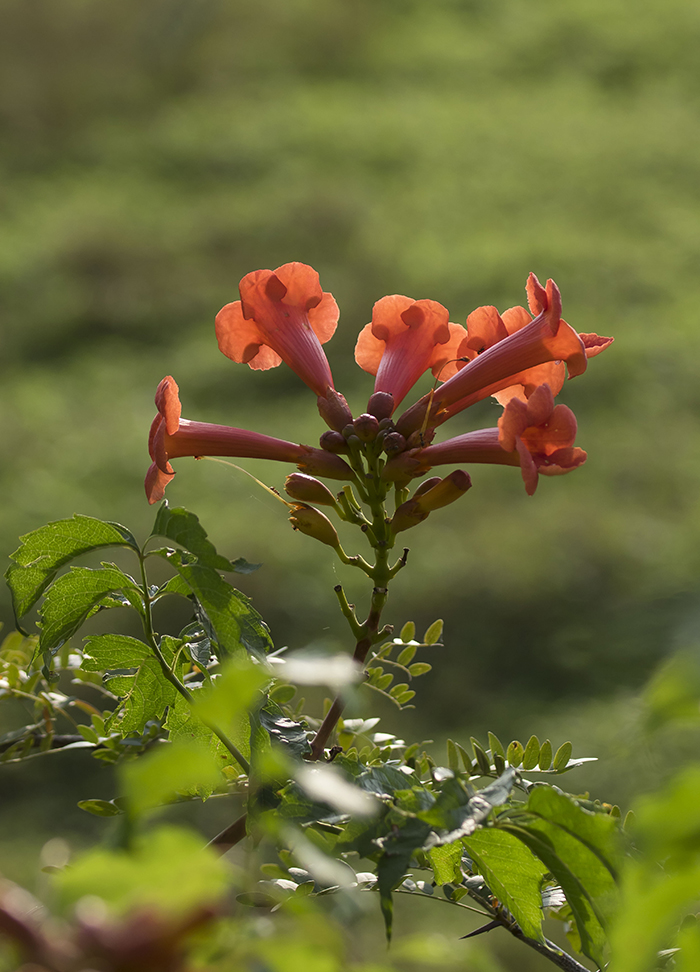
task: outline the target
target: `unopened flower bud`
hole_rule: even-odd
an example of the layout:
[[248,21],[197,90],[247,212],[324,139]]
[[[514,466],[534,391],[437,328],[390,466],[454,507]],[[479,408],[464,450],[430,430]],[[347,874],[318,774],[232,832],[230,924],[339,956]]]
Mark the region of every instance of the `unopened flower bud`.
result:
[[385,453],[390,456],[397,454],[405,450],[407,445],[406,440],[399,432],[391,432],[386,435],[383,443]]
[[429,513],[420,509],[417,500],[411,499],[398,507],[391,521],[391,527],[394,533],[398,533],[417,525],[428,517]]
[[384,418],[379,421],[379,429],[382,431],[395,431],[395,427],[393,421],[389,418]]
[[416,499],[423,494],[442,481],[442,477],[436,476],[423,481],[415,490],[413,498]]
[[297,504],[289,518],[293,528],[334,548],[339,547],[339,539],[336,531],[329,519],[320,511],[304,504]]
[[325,485],[313,477],[302,473],[292,473],[287,477],[284,488],[287,494],[295,500],[322,505],[335,505],[335,497]]
[[352,414],[346,401],[343,395],[332,388],[328,387],[326,391],[325,397],[319,396],[317,400],[319,413],[328,426],[333,430],[340,431],[349,423],[353,420]]
[[364,413],[355,419],[353,424],[356,435],[364,442],[370,442],[375,439],[379,430],[379,423],[377,419],[374,415],[368,413]]
[[338,479],[346,482],[353,479],[354,474],[350,466],[339,456],[324,450],[305,446],[305,454],[297,459],[297,468],[303,472],[312,475],[320,476],[325,478]]
[[373,393],[368,402],[367,411],[372,414],[379,420],[391,417],[395,407],[393,395],[391,393],[381,391]]
[[345,438],[340,432],[328,430],[321,435],[319,442],[321,448],[331,453],[338,454],[348,454],[349,452]]
[[443,479],[435,476],[420,485],[412,498],[397,508],[391,522],[392,532],[397,533],[410,528],[425,520],[431,511],[450,504],[460,498],[471,486],[471,480],[468,474],[462,470],[456,470]]
[[[421,510],[429,512],[450,504],[460,498],[472,485],[470,477],[464,470],[455,470],[443,479],[439,480],[426,489],[418,488],[413,498]],[[422,487],[428,486],[425,482]],[[433,483],[432,479],[427,483]]]

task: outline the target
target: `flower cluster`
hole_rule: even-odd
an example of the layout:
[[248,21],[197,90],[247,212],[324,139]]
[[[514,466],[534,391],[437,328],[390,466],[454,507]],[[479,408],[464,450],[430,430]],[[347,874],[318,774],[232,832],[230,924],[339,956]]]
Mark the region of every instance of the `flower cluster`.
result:
[[[410,500],[405,491],[410,481],[438,465],[488,463],[519,466],[528,494],[534,494],[540,475],[561,475],[583,464],[587,453],[574,446],[577,421],[569,408],[554,403],[567,375],[572,378],[585,372],[589,358],[606,349],[613,339],[579,333],[561,318],[561,294],[552,279],[543,287],[533,273],[527,280],[528,307],[513,307],[501,314],[492,306],[480,307],[468,316],[465,326],[450,322],[448,310],[436,301],[395,295],[384,297],[375,304],[371,322],[360,332],[355,351],[356,362],[376,379],[366,410],[356,418],[335,386],[323,347],[337,327],[338,307],[331,294],[322,292],[317,272],[302,263],[290,263],[276,269],[251,272],[240,283],[240,301],[228,304],[216,316],[216,332],[220,350],[232,360],[263,371],[286,362],[317,396],[319,412],[330,429],[321,436],[320,448],[296,444],[255,432],[181,419],[177,383],[170,377],[163,378],[156,395],[157,414],[151,429],[149,449],[153,463],[145,480],[149,502],[159,501],[174,473],[169,460],[184,456],[229,456],[270,459],[295,464],[306,478],[292,480],[301,500],[316,489],[305,482],[311,476],[357,482],[357,449],[374,458],[374,473],[386,486],[395,485],[399,500],[393,523],[394,534],[421,521],[429,512],[463,495],[471,482],[464,472],[422,483]],[[474,431],[435,443],[436,430],[449,418],[491,395],[504,407],[496,427]],[[435,377],[434,389],[398,416],[396,410],[417,381],[429,368]]]

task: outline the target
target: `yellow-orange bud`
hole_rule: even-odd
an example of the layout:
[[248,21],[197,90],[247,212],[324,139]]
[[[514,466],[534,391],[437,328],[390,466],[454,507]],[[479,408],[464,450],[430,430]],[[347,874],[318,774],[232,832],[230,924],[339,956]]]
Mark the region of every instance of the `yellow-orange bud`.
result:
[[287,477],[284,488],[287,494],[295,500],[322,505],[335,505],[335,497],[325,485],[313,477],[303,473],[292,473]]
[[337,533],[331,522],[322,512],[304,504],[295,504],[293,511],[289,518],[293,528],[334,548],[338,548],[340,544]]

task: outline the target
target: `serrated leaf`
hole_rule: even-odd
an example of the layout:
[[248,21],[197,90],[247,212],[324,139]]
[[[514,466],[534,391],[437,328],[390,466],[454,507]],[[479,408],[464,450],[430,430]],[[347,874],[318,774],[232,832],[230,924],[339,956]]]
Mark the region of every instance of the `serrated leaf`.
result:
[[41,612],[41,629],[39,645],[40,650],[46,652],[58,647],[76,632],[102,598],[111,592],[122,590],[139,610],[141,593],[134,580],[115,566],[106,564],[98,569],[75,567],[66,574],[56,580],[48,591]]
[[405,644],[415,639],[415,634],[416,630],[415,623],[411,621],[405,623],[400,632],[400,639]]
[[78,801],[77,806],[81,809],[91,814],[102,817],[110,817],[122,814],[124,812],[112,801],[108,801],[97,799]]
[[573,748],[571,742],[567,741],[558,748],[554,757],[553,764],[554,769],[559,772],[566,768],[571,757]]
[[21,546],[10,556],[13,561],[5,575],[12,594],[16,617],[21,617],[34,605],[60,568],[73,559],[89,551],[110,546],[126,546],[138,551],[139,547],[131,533],[121,525],[77,514],[71,518],[52,522],[21,537]]
[[397,663],[405,667],[409,665],[413,659],[417,651],[418,647],[417,645],[409,645],[400,652],[397,658]]
[[550,740],[545,740],[541,747],[539,755],[539,768],[543,770],[549,769],[552,763],[552,746]]
[[540,744],[537,736],[533,734],[528,741],[525,747],[522,763],[523,770],[530,770],[534,768],[538,765],[540,750]]
[[167,559],[187,583],[214,630],[223,658],[239,655],[245,650],[262,660],[273,647],[269,632],[257,611],[252,606],[248,598],[230,585],[211,567],[192,561],[178,551],[166,549],[153,552]]
[[151,536],[162,536],[174,541],[195,555],[201,564],[219,570],[249,573],[257,569],[260,565],[249,564],[242,559],[232,562],[218,553],[196,515],[180,507],[170,508],[165,500],[157,513]]
[[205,723],[215,726],[227,733],[231,727],[237,723],[242,715],[247,715],[247,710],[269,677],[261,667],[252,663],[248,657],[237,660],[229,661],[224,667],[222,673],[213,684],[204,687],[196,693],[192,705],[194,714]]
[[515,740],[510,743],[506,752],[506,758],[510,766],[515,767],[520,767],[522,763],[524,751],[522,744],[519,741]]
[[[607,939],[602,916],[595,903],[595,896],[586,887],[592,876],[600,873],[602,866],[580,842],[560,829],[548,823],[542,823],[536,828],[529,826],[518,826],[503,823],[498,826],[522,841],[542,862],[561,886],[572,911],[581,940],[582,951],[600,967],[604,966],[604,951]],[[578,871],[584,875],[579,877]]]
[[438,619],[430,625],[425,634],[422,642],[427,645],[433,645],[439,642],[442,635],[444,624],[443,619]]
[[[83,666],[84,670],[102,672],[111,670],[138,668],[134,674],[117,675],[108,679],[107,688],[121,699],[110,728],[124,734],[131,732],[141,732],[148,721],[161,719],[167,707],[174,704],[179,694],[173,685],[165,678],[160,664],[147,645],[135,639],[120,635],[103,635],[86,639]],[[165,636],[161,641],[160,649],[167,663],[172,666],[181,644],[180,640]]]
[[541,886],[546,869],[525,845],[514,836],[496,828],[482,828],[463,840],[469,855],[474,861],[480,874],[494,894],[509,910],[527,936],[539,941],[544,941],[542,930]]

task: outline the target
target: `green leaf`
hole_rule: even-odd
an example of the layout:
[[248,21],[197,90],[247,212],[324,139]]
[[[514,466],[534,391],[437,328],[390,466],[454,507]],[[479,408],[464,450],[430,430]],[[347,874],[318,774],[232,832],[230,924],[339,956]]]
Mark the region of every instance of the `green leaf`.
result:
[[449,768],[455,772],[459,772],[459,756],[457,748],[453,740],[448,737],[447,744],[447,750],[448,764]]
[[377,866],[377,886],[380,896],[381,909],[384,918],[387,941],[392,940],[393,906],[391,892],[401,881],[409,864],[414,851],[422,847],[430,831],[430,825],[415,818],[409,818],[404,825],[398,829],[393,829],[389,834],[378,841],[383,851]]
[[86,671],[103,673],[109,671],[137,668],[141,665],[145,658],[152,657],[151,649],[144,642],[128,636],[115,634],[104,634],[85,638],[83,644],[83,661],[81,667]]
[[108,801],[96,799],[78,801],[77,807],[91,814],[102,817],[110,817],[122,814],[123,810],[118,807],[113,801]]
[[460,755],[465,771],[470,774],[473,772],[474,766],[471,758],[465,749],[459,743],[455,743],[457,749]]
[[185,581],[195,596],[212,627],[224,658],[242,654],[244,650],[262,659],[273,646],[269,633],[260,616],[252,607],[249,600],[229,584],[212,568],[191,560],[187,554],[167,548],[153,552],[165,557]]
[[539,756],[539,768],[543,770],[549,769],[552,763],[552,746],[550,740],[546,740],[542,745]]
[[182,508],[170,508],[165,500],[158,511],[151,536],[165,537],[177,543],[195,555],[200,563],[216,570],[233,571],[241,573],[249,573],[258,569],[260,565],[249,564],[241,558],[233,562],[218,554],[196,515]]
[[428,663],[418,662],[409,666],[409,672],[412,678],[418,677],[432,670],[432,666]]
[[556,771],[561,772],[566,768],[571,756],[573,748],[572,743],[567,741],[560,746],[556,752],[553,762],[553,767]]
[[540,744],[536,735],[532,735],[529,740],[525,748],[522,761],[522,768],[525,770],[530,770],[534,768],[538,765],[540,750]]
[[196,693],[192,706],[194,714],[204,722],[217,727],[227,733],[239,723],[241,716],[247,717],[248,709],[264,684],[269,680],[269,675],[258,665],[254,665],[245,655],[242,659],[229,661],[213,684],[205,687]]
[[[601,866],[584,846],[569,835],[548,824],[537,829],[527,826],[519,826],[499,822],[499,827],[522,841],[542,862],[561,886],[572,911],[581,940],[582,952],[600,966],[604,966],[604,952],[607,940],[602,917],[584,883],[589,881],[592,872],[601,871]],[[583,878],[576,873],[581,870]]]
[[196,740],[186,740],[181,738],[172,744],[159,746],[139,759],[123,765],[120,773],[123,792],[129,808],[133,814],[138,815],[171,801],[178,794],[208,796],[222,781],[220,768],[212,752]]
[[541,905],[541,887],[546,869],[524,844],[514,836],[495,827],[489,827],[478,830],[463,841],[469,855],[473,860],[488,886],[513,915],[527,937],[541,941],[545,940],[541,929],[543,917]]
[[416,628],[414,622],[410,621],[405,623],[400,632],[400,639],[405,644],[415,639]]
[[271,700],[259,713],[261,723],[272,739],[282,745],[291,755],[300,758],[310,754],[311,748],[307,735],[307,728],[305,724],[293,721],[284,715],[277,705]]
[[400,652],[397,658],[397,663],[403,666],[408,666],[413,659],[418,649],[418,645],[409,645]]
[[461,783],[457,779],[448,780],[442,785],[440,793],[433,808],[420,814],[420,817],[430,823],[439,833],[431,835],[430,842],[431,846],[449,844],[471,834],[487,819],[494,807],[502,805],[509,797],[517,776],[516,770],[509,767],[499,778],[469,798]]
[[78,514],[71,518],[52,522],[20,538],[21,546],[10,556],[13,561],[5,575],[12,594],[15,613],[18,618],[25,614],[36,602],[54,577],[59,568],[73,559],[89,551],[109,546],[126,546],[138,551],[138,544],[130,532],[118,524]]
[[515,740],[509,744],[506,754],[506,759],[511,767],[519,767],[522,763],[524,751],[522,744],[519,741]]
[[[190,705],[181,695],[177,695],[169,706],[166,720],[164,726],[169,732],[170,741],[175,742],[181,739],[191,742],[196,742],[205,747],[220,768],[229,774],[237,776],[243,771],[215,733],[194,714]],[[233,726],[229,725],[229,737],[246,759],[250,757],[250,725],[247,715],[239,715]]]
[[45,652],[58,647],[76,632],[104,596],[115,591],[123,591],[131,604],[138,610],[142,610],[141,592],[133,579],[113,565],[104,564],[98,569],[75,567],[55,581],[47,593],[41,612],[41,630],[39,648]]
[[173,919],[179,919],[191,913],[193,909],[217,905],[226,893],[230,879],[228,866],[213,852],[202,846],[201,834],[180,828],[169,826],[150,830],[136,841],[131,851],[96,848],[73,861],[70,867],[54,875],[51,881],[63,908],[68,908],[87,895],[94,895],[102,899],[118,914],[125,915],[138,909]]
[[493,733],[489,731],[488,736],[489,746],[491,750],[492,754],[499,754],[505,761],[505,750],[499,738]]
[[460,883],[462,879],[461,867],[462,845],[459,841],[448,845],[432,847],[428,855],[433,870],[435,881],[439,886],[450,883]]
[[[131,732],[141,732],[148,721],[161,719],[167,707],[174,703],[179,694],[173,685],[165,678],[160,664],[147,645],[135,639],[120,635],[103,635],[85,639],[83,667],[87,671],[103,672],[118,669],[138,668],[134,674],[116,675],[107,679],[107,688],[120,698],[120,703],[109,728],[124,734]],[[181,646],[180,640],[165,636],[161,641],[160,649],[168,665],[172,666],[175,661],[175,654]]]
[[486,753],[477,740],[473,737],[470,738],[475,758],[479,769],[483,774],[488,775],[491,771],[491,762],[486,754]]
[[565,830],[584,844],[596,855],[612,877],[616,877],[622,861],[623,853],[619,821],[603,812],[592,812],[583,808],[574,800],[550,786],[536,786],[531,790],[527,805],[527,810]]
[[438,643],[442,635],[444,624],[443,619],[438,619],[430,625],[425,634],[422,642],[427,645],[433,645]]

